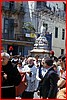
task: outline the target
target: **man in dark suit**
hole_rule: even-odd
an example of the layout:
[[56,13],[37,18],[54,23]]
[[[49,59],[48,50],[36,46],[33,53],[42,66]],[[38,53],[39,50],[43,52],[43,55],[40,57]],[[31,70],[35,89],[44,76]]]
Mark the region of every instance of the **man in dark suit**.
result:
[[46,73],[44,77],[40,83],[38,89],[40,92],[40,96],[43,98],[54,98],[52,99],[56,98],[58,87],[57,86],[57,82],[59,78],[57,74],[53,68],[52,66],[53,64],[53,60],[49,58],[50,59],[46,59],[45,64],[46,65],[44,65],[46,69]]

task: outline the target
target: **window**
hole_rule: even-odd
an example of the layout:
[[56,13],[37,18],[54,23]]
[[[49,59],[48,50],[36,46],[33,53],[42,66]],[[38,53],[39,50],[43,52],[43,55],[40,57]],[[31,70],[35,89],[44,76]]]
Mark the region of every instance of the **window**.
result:
[[55,27],[55,38],[58,38],[58,27]]
[[64,40],[65,36],[65,29],[62,29],[62,40]]
[[14,2],[3,2],[3,6],[5,10],[14,10],[15,4],[14,6]]
[[14,36],[14,19],[9,19],[9,38],[13,38]]
[[66,11],[66,4],[64,3],[63,2],[64,6],[64,11]]
[[58,4],[56,4],[57,10],[58,8]]
[[5,18],[4,21],[4,33],[8,33],[9,29],[8,31],[9,27],[9,23],[7,18]]
[[12,19],[4,18],[4,24],[3,33],[3,37],[6,38],[11,38],[9,39],[13,38],[14,34],[14,19]]
[[43,1],[45,2],[42,2],[44,7],[47,6],[47,2]]
[[3,6],[5,10],[9,10],[9,2],[3,2]]
[[37,8],[40,8],[41,6],[41,1],[37,1]]
[[43,28],[44,26],[47,32],[48,29],[48,24],[47,23],[43,23]]
[[14,2],[13,1],[9,3],[9,6],[10,10],[14,10]]
[[20,11],[23,11],[23,4],[20,4]]
[[61,55],[64,54],[64,49],[61,49]]
[[55,13],[55,7],[53,5],[53,10]]

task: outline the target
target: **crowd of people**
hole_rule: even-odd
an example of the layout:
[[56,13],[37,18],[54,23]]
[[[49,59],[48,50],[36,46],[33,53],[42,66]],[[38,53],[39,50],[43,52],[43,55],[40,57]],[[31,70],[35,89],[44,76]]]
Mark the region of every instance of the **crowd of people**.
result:
[[[12,57],[7,53],[6,52],[2,52],[1,54],[2,60],[1,58],[2,64],[2,75],[1,73],[2,79],[1,84],[2,82],[1,91],[2,89],[1,96],[3,98],[19,98],[17,97],[24,99],[22,98],[29,99],[33,99],[34,97],[34,93],[37,92],[37,94],[40,98],[49,99],[66,99],[66,55],[62,55],[58,57],[58,58],[54,56],[54,52],[50,52],[50,56],[45,58],[39,59],[39,55],[35,55],[34,57],[31,57],[31,55],[25,57],[19,56],[15,55],[17,56],[12,56]],[[24,81],[25,87],[26,85],[25,89],[20,83],[24,84],[23,83],[22,81],[23,79],[23,75],[25,75],[25,76],[26,81]],[[20,91],[18,90],[21,89],[21,90],[20,94],[17,94],[16,96],[16,92]],[[17,87],[19,87],[19,84],[22,87],[18,88],[17,90]],[[23,91],[23,87],[24,89]]]

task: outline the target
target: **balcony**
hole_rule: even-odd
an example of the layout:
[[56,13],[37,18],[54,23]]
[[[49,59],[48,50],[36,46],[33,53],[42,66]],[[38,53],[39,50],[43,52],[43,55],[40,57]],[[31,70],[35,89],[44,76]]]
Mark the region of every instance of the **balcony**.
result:
[[30,42],[34,42],[36,40],[34,38],[26,37],[25,38],[25,34],[15,34],[15,40],[24,41]]
[[55,16],[61,19],[65,20],[66,16],[66,12],[65,11],[67,10],[63,10],[59,9],[56,11],[54,7],[53,10],[49,5],[49,8],[45,2],[45,5],[43,5],[40,1],[38,6],[37,4],[37,10],[35,11],[40,12],[40,10],[43,14],[44,13]]
[[10,6],[2,5],[2,10],[5,14],[7,12],[8,13],[17,14],[21,14],[19,13],[24,14],[24,9],[22,5],[19,6],[19,8],[15,6]]
[[55,12],[55,16],[61,18],[65,20],[66,16],[66,15],[65,11],[61,10]]
[[23,41],[24,42],[30,42],[34,43],[35,41],[35,39],[34,38],[26,37],[25,38],[25,34],[15,34],[14,38],[13,36],[12,38],[7,35],[5,37],[2,33],[2,39],[10,41],[10,40],[14,41],[13,40],[21,42]]

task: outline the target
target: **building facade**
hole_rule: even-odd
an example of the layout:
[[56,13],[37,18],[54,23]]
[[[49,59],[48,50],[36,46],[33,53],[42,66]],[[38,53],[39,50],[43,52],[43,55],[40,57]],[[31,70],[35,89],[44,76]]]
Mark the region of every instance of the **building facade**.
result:
[[56,56],[60,56],[60,55],[65,53],[66,45],[66,3],[64,2],[58,2],[56,1],[52,2],[48,1],[44,2],[39,1],[41,2],[36,1],[38,2],[32,1],[26,1],[24,2],[3,2],[2,11],[3,16],[2,17],[2,44],[7,52],[9,52],[9,47],[12,46],[13,46],[14,50],[14,53],[23,55],[23,56],[28,54],[29,52],[33,47],[35,39],[35,37],[41,34],[42,32],[42,28],[46,29],[45,30],[44,33],[46,36],[49,43],[49,47],[50,49],[48,50],[54,50]]
[[64,2],[55,2],[57,1],[52,2],[48,1],[44,2],[40,2],[38,1],[33,3],[31,0],[31,4],[34,5],[34,10],[32,12],[33,16],[32,14],[33,17],[31,18],[36,20],[33,22],[37,22],[33,25],[36,26],[36,31],[37,35],[41,33],[42,33],[42,28],[45,28],[44,34],[50,34],[48,35],[52,34],[52,35],[51,39],[52,38],[50,42],[52,43],[51,46],[53,47],[49,47],[53,50],[54,50],[55,54],[57,57],[61,55],[61,54],[65,54],[66,48],[66,42],[65,44],[66,40],[66,3]]
[[2,2],[2,45],[5,51],[9,53],[9,49],[11,45],[13,48],[13,55],[19,55],[19,54],[23,56],[26,55],[28,55],[29,51],[33,48],[34,41],[35,40],[30,37],[26,37],[26,32],[24,30],[26,29],[23,29],[24,23],[24,16],[25,14],[23,6],[23,2],[17,2],[11,1],[13,2]]

